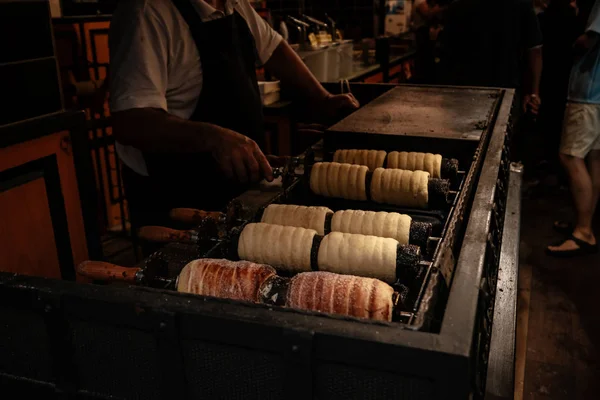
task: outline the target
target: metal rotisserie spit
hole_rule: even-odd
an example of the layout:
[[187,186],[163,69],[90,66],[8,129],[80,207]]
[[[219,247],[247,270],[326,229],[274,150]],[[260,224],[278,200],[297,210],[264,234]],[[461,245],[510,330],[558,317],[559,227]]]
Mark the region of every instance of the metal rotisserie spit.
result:
[[[68,378],[70,366],[79,368],[75,390],[99,396],[161,398],[182,398],[281,399],[480,398],[498,386],[492,333],[500,264],[514,262],[514,249],[502,245],[504,236],[519,235],[515,227],[504,229],[505,216],[515,212],[519,172],[510,165],[507,146],[513,91],[500,89],[398,86],[355,84],[353,91],[365,106],[327,130],[324,138],[298,157],[286,159],[275,169],[283,184],[277,190],[250,190],[233,201],[226,211],[175,209],[170,216],[189,227],[184,232],[157,226],[140,229],[142,239],[168,243],[136,269],[92,262],[79,265],[79,274],[101,281],[122,281],[136,286],[70,285],[64,282],[23,283],[25,278],[10,276],[0,282],[0,291],[28,298],[31,289],[46,293],[56,312],[44,315],[50,340],[61,338],[59,348],[72,354],[63,371]],[[111,378],[113,372],[127,368],[130,380]]]

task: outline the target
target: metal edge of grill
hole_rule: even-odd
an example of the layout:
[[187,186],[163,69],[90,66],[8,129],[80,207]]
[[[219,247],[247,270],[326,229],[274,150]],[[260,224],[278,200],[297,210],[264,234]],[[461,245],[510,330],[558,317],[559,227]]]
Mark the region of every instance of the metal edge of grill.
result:
[[415,311],[416,318],[411,325],[411,329],[426,329],[434,322],[435,306],[443,308],[443,304],[437,305],[437,301],[441,301],[440,292],[447,297],[452,281],[457,259],[455,255],[459,250],[460,240],[463,236],[462,232],[466,227],[465,215],[469,212],[475,190],[475,184],[478,180],[479,175],[483,166],[483,162],[493,131],[492,129],[500,111],[500,106],[504,97],[504,93],[500,92],[495,101],[492,111],[488,117],[487,125],[478,145],[470,169],[462,183],[462,187],[455,202],[453,213],[449,216],[449,220],[442,235],[442,239],[437,247],[433,262],[433,270],[429,280],[423,289],[418,306],[419,309]]

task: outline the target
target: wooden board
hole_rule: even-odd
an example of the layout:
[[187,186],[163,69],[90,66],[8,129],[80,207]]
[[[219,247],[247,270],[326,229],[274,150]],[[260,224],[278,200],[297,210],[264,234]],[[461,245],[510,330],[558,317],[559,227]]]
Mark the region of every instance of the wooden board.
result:
[[3,213],[3,222],[0,226],[0,251],[3,255],[2,271],[54,278],[61,278],[60,270],[49,205],[42,200],[47,199],[44,178],[39,178],[9,190],[0,192],[0,210],[7,210]]
[[0,270],[47,277],[75,279],[74,265],[86,259],[88,255],[85,232],[69,134],[68,132],[60,132],[0,149],[0,248]]

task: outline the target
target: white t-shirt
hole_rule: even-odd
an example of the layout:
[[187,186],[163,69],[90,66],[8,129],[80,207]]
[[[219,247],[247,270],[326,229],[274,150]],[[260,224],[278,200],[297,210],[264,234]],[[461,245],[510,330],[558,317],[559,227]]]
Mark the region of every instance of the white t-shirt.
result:
[[[203,79],[200,56],[187,23],[170,0],[128,0],[120,2],[113,15],[109,40],[110,54],[110,103],[111,113],[134,108],[160,108],[180,118],[189,119],[195,109],[202,87]],[[246,0],[226,0],[224,13],[217,10],[202,0],[190,0],[202,21],[209,21],[233,14],[234,9],[245,19],[254,38],[260,63],[266,63],[282,39],[255,11]],[[142,154],[138,149],[116,143],[117,152],[124,163],[138,173],[147,176],[147,169]]]

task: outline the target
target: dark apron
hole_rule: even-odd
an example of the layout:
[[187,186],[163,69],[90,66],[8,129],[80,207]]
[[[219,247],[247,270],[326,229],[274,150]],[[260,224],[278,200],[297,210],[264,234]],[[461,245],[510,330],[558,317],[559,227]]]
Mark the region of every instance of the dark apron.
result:
[[[171,0],[189,26],[200,55],[203,83],[199,100],[190,120],[211,123],[237,132],[252,138],[262,147],[264,140],[262,104],[255,71],[257,58],[254,39],[244,18],[235,11],[232,15],[203,23],[189,0]],[[132,229],[147,225],[173,226],[168,219],[168,211],[177,207],[188,207],[209,210],[222,210],[230,200],[245,191],[247,187],[227,179],[219,169],[210,153],[185,154],[181,153],[144,153],[149,176],[143,177],[124,166],[124,180],[129,206]]]

